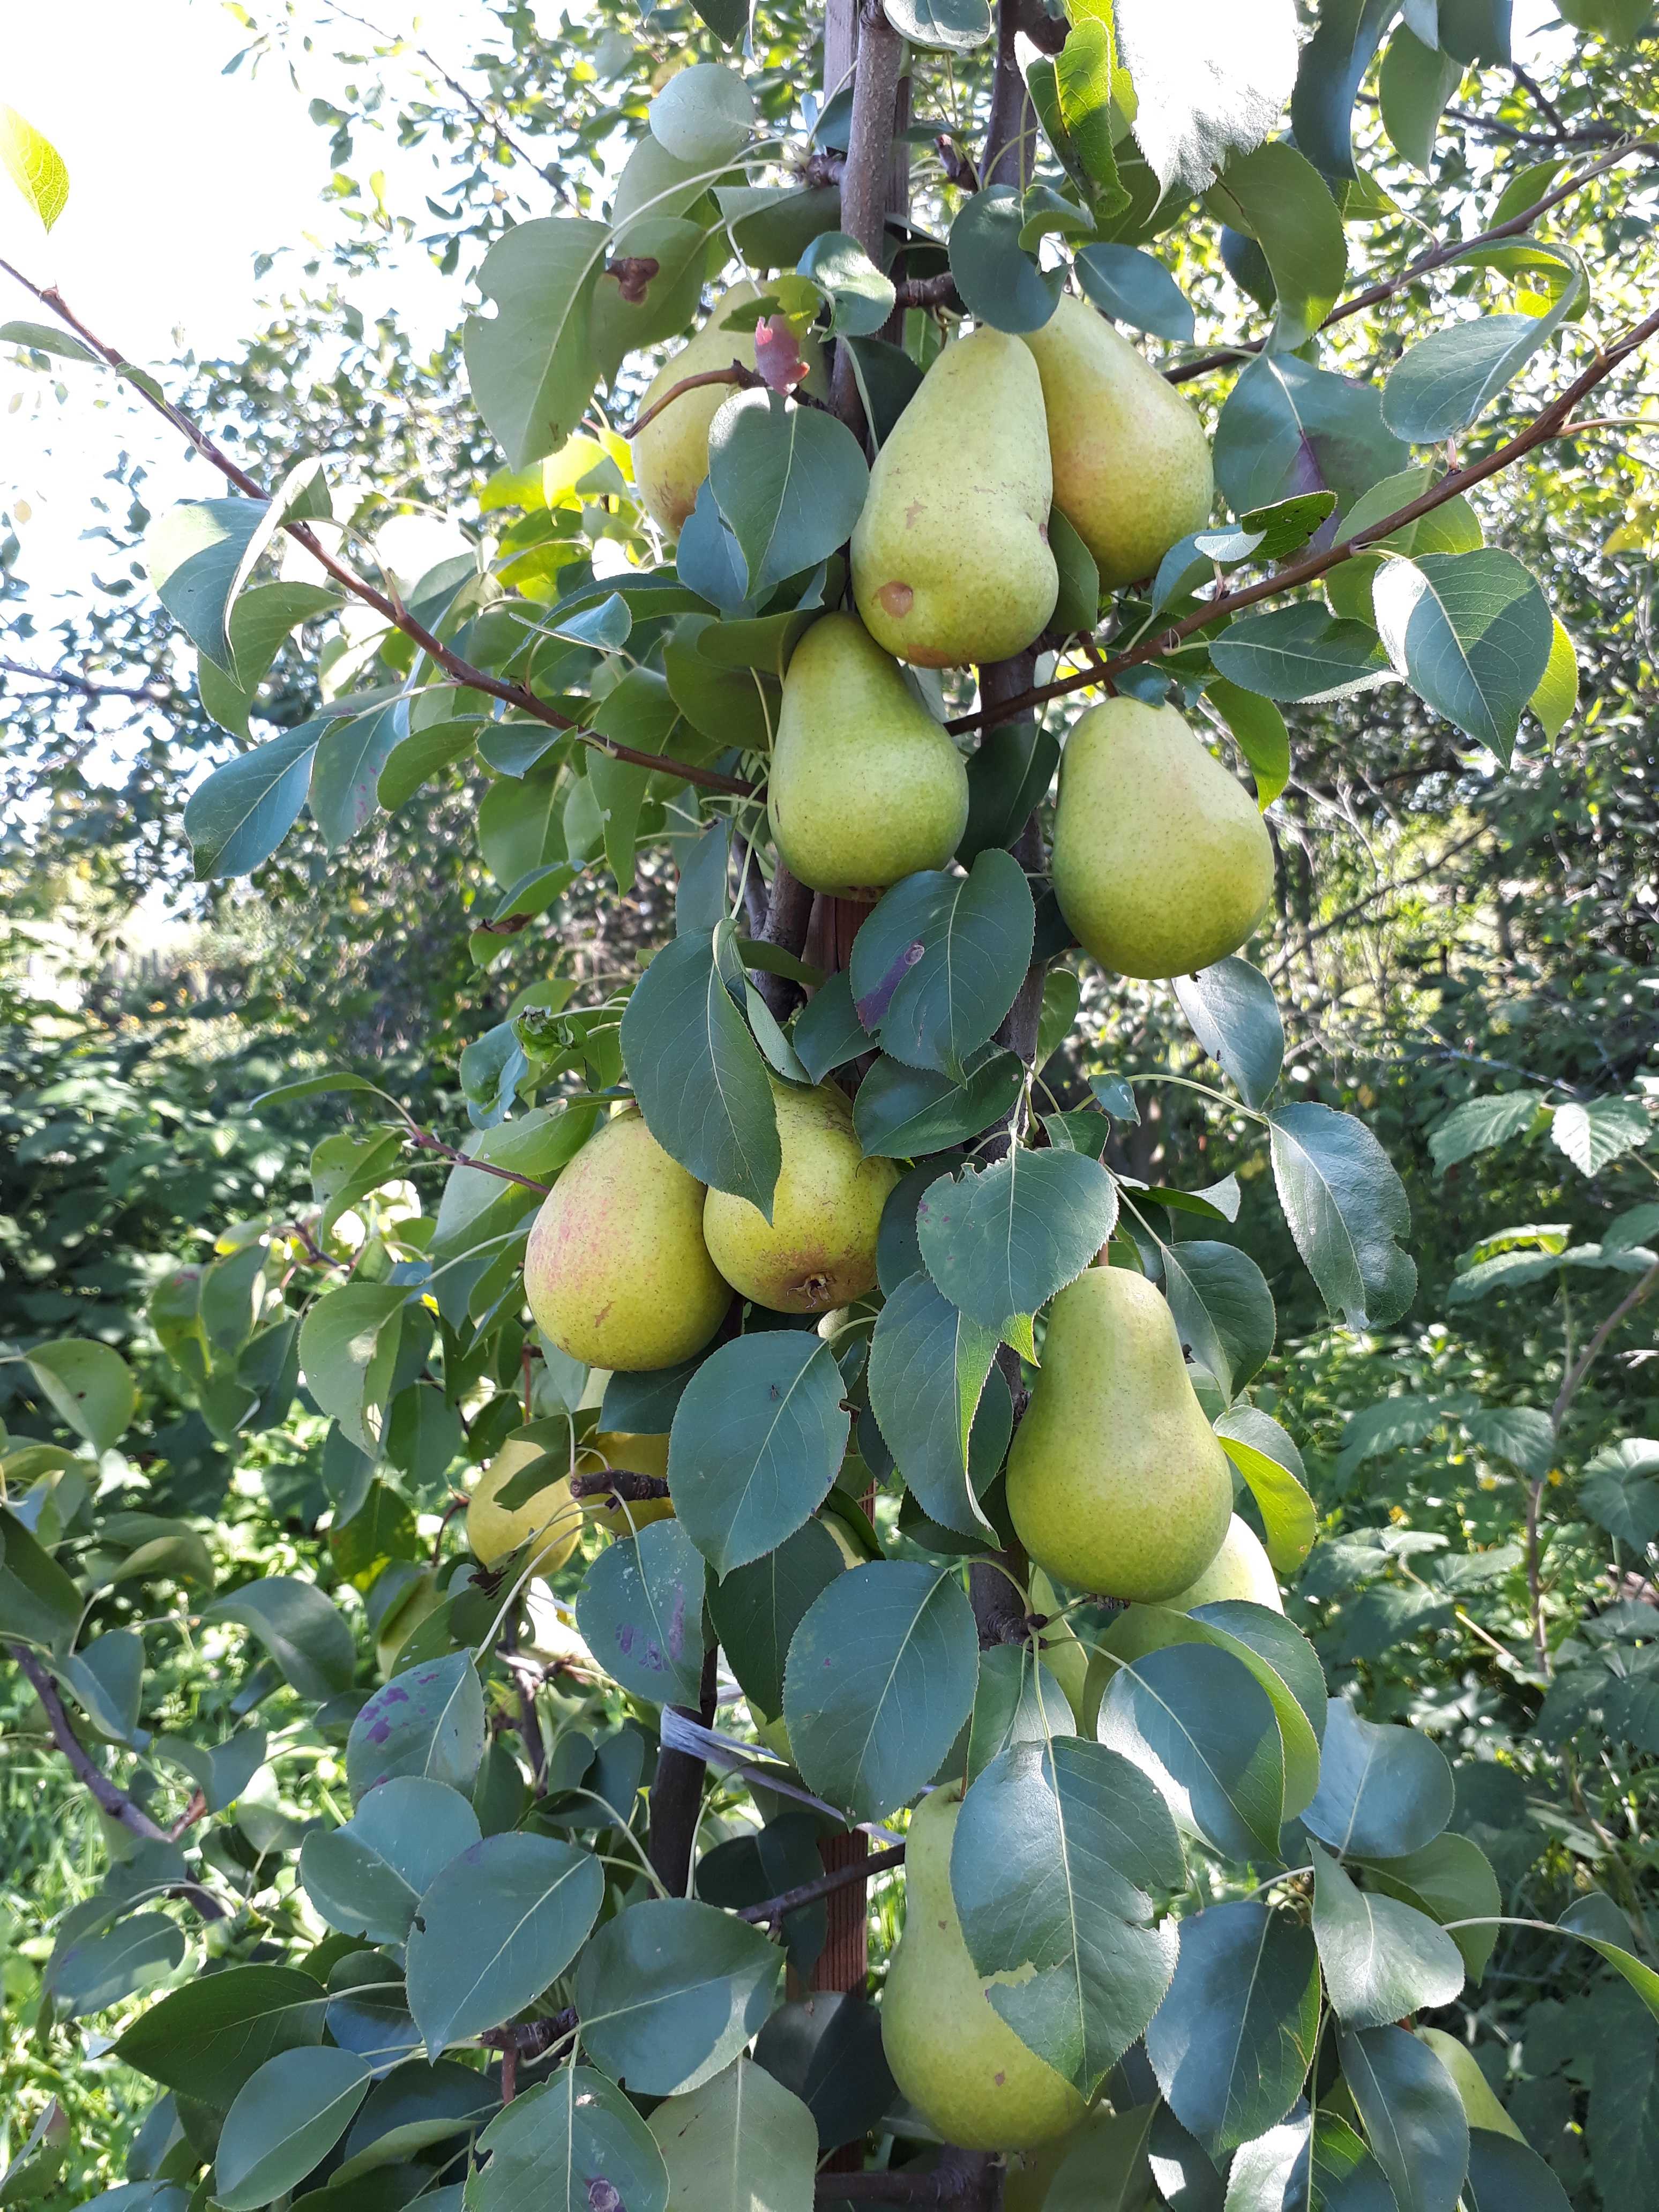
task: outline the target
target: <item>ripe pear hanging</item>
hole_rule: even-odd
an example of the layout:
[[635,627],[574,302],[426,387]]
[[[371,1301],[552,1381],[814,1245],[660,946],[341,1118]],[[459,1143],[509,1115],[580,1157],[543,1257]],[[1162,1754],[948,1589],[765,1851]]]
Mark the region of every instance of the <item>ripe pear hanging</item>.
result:
[[1135,977],[1164,977],[1194,972],[1234,951],[1249,938],[1267,910],[1273,890],[1273,855],[1268,832],[1251,797],[1204,746],[1176,711],[1119,696],[1086,712],[1072,729],[1062,757],[1052,854],[1053,887],[1064,916],[1083,945],[1103,968]]
[[961,1802],[957,1784],[933,1790],[912,1814],[906,1838],[906,1920],[882,1995],[881,2021],[884,2052],[897,2087],[947,2141],[972,2150],[1020,2150],[1066,2134],[1083,2121],[1087,2107],[1078,2090],[1020,2039],[996,2010],[967,1948],[950,1885],[950,1858]]
[[852,538],[853,580],[859,612],[879,646],[913,665],[936,667],[1002,660],[1023,650],[1040,635],[1055,606],[1059,576],[1046,539],[1053,480],[1041,382],[1033,357],[1019,339],[987,327],[945,348],[876,457],[864,507]]
[[1218,1553],[1193,1583],[1166,1601],[1174,1610],[1189,1612],[1200,1606],[1234,1601],[1249,1601],[1281,1613],[1285,1611],[1281,1594],[1266,1550],[1249,1523],[1234,1513]]
[[1097,562],[1103,587],[1111,590],[1153,574],[1164,555],[1186,534],[1202,528],[1210,517],[1214,489],[1211,454],[1201,423],[1190,406],[1114,326],[1084,301],[1066,295],[1048,325],[1025,337],[1041,375],[1053,466],[1054,502],[1077,531]]
[[750,1201],[710,1188],[703,1209],[703,1233],[715,1267],[743,1296],[773,1311],[825,1312],[870,1291],[877,1279],[877,1240],[883,1208],[900,1172],[892,1161],[864,1156],[853,1127],[852,1109],[843,1092],[828,1082],[808,1091],[773,1080],[781,1159],[770,1224]]
[[543,1204],[531,1232],[525,1262],[525,1292],[537,1325],[562,1352],[588,1364],[631,1370],[671,1366],[700,1351],[712,1337],[730,1303],[729,1287],[718,1273],[702,1239],[703,1186],[656,1143],[637,1110],[629,1109],[608,1121],[579,1152]]
[[[632,442],[635,483],[647,511],[667,538],[676,538],[691,513],[708,469],[708,434],[713,418],[736,387],[714,383],[682,394],[635,435]],[[728,368],[733,361],[751,368],[755,366],[754,329],[723,329],[729,314],[761,299],[759,287],[745,280],[717,299],[703,326],[658,373],[639,404],[642,415],[679,382],[694,374]],[[811,337],[801,341],[801,356],[812,366],[806,389],[823,394],[822,356]]]
[[968,818],[968,784],[964,762],[947,734],[910,690],[898,666],[853,616],[836,613],[817,623],[796,648],[786,677],[769,785],[769,815],[779,852],[795,877],[817,892],[841,895],[886,887],[915,871],[943,868],[954,853]]
[[1041,1370],[1008,1457],[1006,1498],[1016,1533],[1034,1562],[1060,1583],[1103,1595],[1140,1602],[1164,1602],[1188,1588],[1208,1568],[1223,1545],[1231,1516],[1232,1483],[1228,1461],[1203,1414],[1188,1374],[1174,1319],[1161,1293],[1145,1278],[1129,1269],[1095,1267],[1060,1292],[1051,1305]]

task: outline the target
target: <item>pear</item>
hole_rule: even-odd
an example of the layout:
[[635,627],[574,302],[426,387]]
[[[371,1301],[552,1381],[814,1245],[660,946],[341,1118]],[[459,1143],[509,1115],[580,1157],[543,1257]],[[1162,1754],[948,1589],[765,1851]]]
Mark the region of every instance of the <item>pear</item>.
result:
[[[650,515],[668,538],[677,538],[696,504],[697,494],[708,472],[708,433],[714,414],[732,396],[733,386],[715,383],[684,393],[638,433],[632,441],[635,485]],[[642,416],[678,383],[692,375],[729,367],[735,361],[750,369],[755,367],[754,321],[745,329],[724,329],[722,325],[732,312],[761,300],[760,288],[745,280],[717,299],[703,327],[662,367],[645,393],[638,410]],[[825,383],[818,347],[810,337],[800,341],[801,356],[811,365],[805,388],[823,395]]]
[[973,2150],[1023,2150],[1071,2131],[1084,2119],[1087,2106],[1077,2089],[1024,2044],[995,2010],[964,1941],[950,1883],[950,1856],[960,1805],[960,1790],[951,1784],[931,1792],[912,1814],[907,1836],[905,1921],[884,1989],[880,2013],[885,2057],[900,2090],[949,2142]]
[[866,625],[880,647],[913,665],[936,667],[1000,660],[1020,652],[1039,635],[1054,610],[1059,575],[1046,538],[1053,481],[1040,380],[1033,358],[1020,339],[986,327],[943,349],[878,453],[851,546],[854,598]]
[[838,896],[886,888],[913,872],[943,868],[953,854],[966,824],[969,801],[966,766],[951,739],[911,691],[897,665],[850,614],[832,613],[816,623],[795,649],[785,680],[769,786],[769,817],[778,851],[795,877],[815,891]]
[[1197,1607],[1230,1601],[1246,1601],[1282,1613],[1284,1610],[1280,1592],[1265,1548],[1249,1524],[1235,1514],[1231,1519],[1220,1548],[1210,1564],[1189,1586],[1166,1601],[1172,1608],[1188,1613]]
[[1459,2094],[1469,2126],[1525,2141],[1522,2132],[1496,2094],[1468,2045],[1442,2030],[1420,2026],[1413,2032],[1434,2053],[1449,2075]]
[[465,1517],[468,1547],[484,1567],[494,1568],[522,1546],[540,1540],[531,1556],[530,1571],[535,1575],[551,1576],[575,1548],[582,1525],[582,1510],[572,1497],[568,1477],[555,1480],[520,1506],[509,1509],[498,1503],[500,1492],[515,1474],[544,1455],[544,1447],[534,1439],[509,1437],[481,1474],[471,1494]]
[[1103,587],[1111,590],[1153,574],[1166,551],[1209,520],[1214,489],[1211,454],[1201,423],[1191,407],[1115,327],[1083,301],[1066,295],[1047,325],[1024,337],[1037,364],[1042,387],[1053,468],[1054,500],[1096,560]]
[[[666,1480],[669,1439],[667,1435],[604,1431],[593,1432],[577,1453],[577,1472],[584,1474],[605,1469],[621,1469]],[[666,1497],[637,1500],[619,1500],[594,1510],[598,1500],[586,1501],[590,1522],[612,1537],[626,1538],[649,1522],[675,1516],[672,1500]]]
[[775,1312],[823,1312],[868,1292],[877,1279],[877,1242],[882,1211],[900,1170],[885,1158],[865,1158],[854,1131],[852,1108],[842,1091],[828,1083],[807,1090],[772,1079],[782,1160],[770,1222],[747,1200],[710,1188],[703,1206],[703,1236],[716,1269],[741,1295]]
[[1085,712],[1071,731],[1062,758],[1052,857],[1053,886],[1065,919],[1084,946],[1103,967],[1136,978],[1164,977],[1194,972],[1234,951],[1249,938],[1267,909],[1274,879],[1271,840],[1254,800],[1201,743],[1176,710],[1117,696]]
[[1146,1279],[1126,1268],[1092,1267],[1058,1295],[1051,1305],[1040,1371],[1008,1457],[1006,1499],[1016,1533],[1033,1560],[1048,1574],[1078,1589],[1132,1601],[1164,1601],[1186,1589],[1207,1568],[1221,1547],[1231,1514],[1232,1485],[1228,1461],[1204,1417],[1187,1373],[1175,1322],[1163,1297]]
[[[1067,1620],[1053,1619],[1037,1635],[1038,1659],[1060,1686],[1079,1721],[1083,1714],[1090,1656]],[[1033,1569],[1030,1580],[1030,1602],[1032,1613],[1050,1617],[1059,1611],[1060,1601],[1049,1579],[1040,1569]]]
[[525,1263],[525,1292],[538,1327],[568,1356],[594,1365],[628,1370],[671,1366],[700,1351],[713,1336],[729,1304],[729,1294],[702,1242],[702,1217],[704,1187],[658,1146],[637,1111],[630,1109],[606,1121],[580,1150],[544,1200],[531,1232]]

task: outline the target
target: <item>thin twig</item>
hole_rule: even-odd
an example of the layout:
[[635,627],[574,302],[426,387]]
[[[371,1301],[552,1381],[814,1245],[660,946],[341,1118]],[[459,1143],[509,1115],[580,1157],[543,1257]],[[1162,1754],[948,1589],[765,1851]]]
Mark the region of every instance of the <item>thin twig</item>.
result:
[[662,397],[641,412],[620,434],[631,440],[636,436],[679,398],[696,388],[724,385],[744,390],[769,387],[764,378],[734,359],[728,368],[699,372],[677,381]]
[[1529,452],[1570,433],[1564,428],[1577,404],[1659,330],[1659,311],[1654,312],[1613,345],[1598,353],[1589,367],[1522,431],[1483,459],[1449,472],[1421,497],[1317,555],[1310,556],[1252,584],[1206,600],[1189,617],[1103,662],[1002,702],[978,707],[944,725],[953,734],[1012,718],[1162,655],[1219,619],[1313,581],[1375,544],[1505,469]]
[[0,657],[0,672],[52,686],[68,689],[93,700],[115,698],[155,705],[167,704],[170,695],[164,688],[150,685],[127,687],[98,683],[68,671],[42,669]]
[[438,1138],[434,1133],[411,1122],[407,1140],[417,1150],[436,1153],[457,1164],[522,1187],[541,1196],[548,1195],[551,1187],[517,1172],[467,1153]]
[[847,1886],[865,1881],[869,1876],[903,1863],[906,1847],[901,1843],[830,1871],[823,1875],[797,1886],[757,1905],[742,1908],[737,1917],[750,1923],[769,1922],[815,1902]]
[[[739,796],[751,796],[752,787],[745,781],[667,756],[641,751],[581,726],[544,702],[525,684],[498,678],[474,666],[440,641],[401,605],[329,553],[307,523],[285,520],[281,526],[343,590],[375,611],[392,627],[406,635],[458,685],[485,693],[548,726],[569,732],[615,759],[659,772],[670,772],[702,787]],[[125,358],[100,338],[76,315],[56,287],[40,288],[8,261],[0,258],[0,270],[54,313],[111,367],[127,375],[143,398],[230,483],[248,497],[268,502],[266,489],[221,449],[200,426],[153,386],[152,380],[134,376]]]

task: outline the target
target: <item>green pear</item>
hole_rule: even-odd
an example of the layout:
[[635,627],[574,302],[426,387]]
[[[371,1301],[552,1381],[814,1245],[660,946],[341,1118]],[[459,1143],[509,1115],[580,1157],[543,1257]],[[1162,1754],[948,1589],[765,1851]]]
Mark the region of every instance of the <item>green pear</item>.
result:
[[1249,1524],[1235,1514],[1231,1519],[1220,1548],[1210,1564],[1189,1586],[1166,1601],[1172,1608],[1188,1613],[1200,1606],[1231,1601],[1245,1601],[1283,1613],[1284,1607],[1279,1586],[1265,1548]]
[[1070,2131],[1084,2118],[1087,2107],[1079,2091],[1020,2039],[989,2002],[990,1980],[979,1974],[966,1946],[951,1887],[949,1862],[962,1796],[955,1784],[933,1790],[912,1814],[906,1839],[904,1924],[883,1991],[881,2021],[885,2057],[900,2091],[948,2142],[975,2150],[1022,2150]]
[[1525,2140],[1524,2135],[1488,2083],[1486,2075],[1468,2045],[1442,2030],[1420,2026],[1413,2031],[1441,2062],[1456,2088],[1470,2127]]
[[769,785],[769,817],[778,850],[794,876],[815,891],[838,896],[886,888],[913,872],[944,868],[954,853],[968,819],[968,783],[964,763],[951,739],[912,692],[897,665],[852,615],[834,612],[816,623],[796,648],[786,675]]
[[1132,977],[1164,977],[1194,972],[1235,951],[1256,929],[1272,898],[1274,865],[1271,841],[1254,800],[1201,743],[1175,708],[1117,696],[1083,714],[1070,733],[1062,758],[1053,844],[1052,882],[1063,915],[1083,945],[1103,967]]
[[1036,362],[1042,386],[1053,467],[1054,501],[1090,550],[1108,591],[1153,574],[1166,551],[1208,521],[1215,490],[1210,449],[1200,419],[1185,400],[1108,321],[1085,302],[1067,295],[1046,325],[1024,337]]
[[[1051,1619],[1048,1626],[1037,1633],[1038,1658],[1064,1692],[1076,1717],[1080,1719],[1086,1688],[1090,1656],[1067,1620]],[[1051,1617],[1058,1613],[1061,1602],[1049,1578],[1038,1569],[1031,1571],[1029,1597],[1032,1613]]]
[[1132,1601],[1164,1601],[1188,1587],[1213,1560],[1227,1532],[1233,1496],[1229,1462],[1203,1415],[1188,1376],[1175,1322],[1163,1295],[1139,1273],[1116,1267],[1092,1267],[1058,1295],[1050,1310],[1041,1369],[1008,1458],[1006,1498],[1016,1533],[1033,1560],[1048,1574],[1077,1589]]
[[704,1187],[657,1144],[636,1109],[629,1109],[606,1121],[574,1157],[544,1202],[531,1232],[525,1263],[525,1293],[537,1324],[562,1352],[589,1364],[629,1370],[672,1366],[702,1349],[713,1336],[730,1303],[729,1291],[708,1255],[702,1229]]
[[900,1171],[891,1160],[864,1157],[853,1127],[852,1107],[841,1090],[828,1083],[806,1090],[773,1079],[781,1158],[770,1224],[748,1200],[710,1188],[703,1206],[703,1236],[716,1269],[740,1294],[775,1312],[823,1312],[861,1296],[875,1285],[877,1242],[882,1211]]
[[[632,441],[635,485],[647,509],[667,538],[677,538],[696,504],[698,491],[708,472],[708,429],[720,406],[732,396],[732,386],[715,383],[684,393],[641,430]],[[727,315],[761,299],[760,288],[744,280],[718,298],[702,329],[662,367],[643,396],[638,412],[643,416],[678,383],[693,375],[729,367],[734,361],[749,369],[755,368],[754,329],[723,329]],[[805,387],[822,395],[826,386],[817,343],[809,337],[800,342],[800,352],[811,367]]]
[[936,667],[998,661],[1021,652],[1040,635],[1054,610],[1059,575],[1046,538],[1053,480],[1040,380],[1033,358],[1019,338],[985,327],[939,354],[876,458],[864,507],[851,541],[854,588],[859,611],[878,645],[912,665]]

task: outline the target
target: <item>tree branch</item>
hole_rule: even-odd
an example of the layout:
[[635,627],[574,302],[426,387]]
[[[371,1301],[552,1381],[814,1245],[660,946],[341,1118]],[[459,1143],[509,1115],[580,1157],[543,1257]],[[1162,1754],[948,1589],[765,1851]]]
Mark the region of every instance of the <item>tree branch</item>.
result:
[[815,1902],[846,1887],[864,1881],[872,1875],[903,1863],[906,1846],[901,1843],[830,1871],[755,1905],[742,1908],[737,1917],[750,1923],[769,1922]]
[[435,1153],[461,1165],[520,1186],[543,1197],[548,1196],[551,1187],[504,1167],[472,1156],[438,1138],[434,1133],[411,1121],[406,1133],[407,1139],[416,1150]]
[[[648,1855],[651,1865],[670,1895],[682,1898],[689,1893],[693,1850],[707,1765],[701,1756],[677,1748],[660,1748],[649,1794]],[[686,1717],[699,1719],[705,1728],[712,1725],[716,1708],[718,1652],[712,1645],[705,1656],[697,1712]]]
[[[400,605],[327,551],[307,523],[287,520],[281,526],[343,590],[379,613],[388,624],[407,636],[456,684],[500,700],[547,726],[566,732],[616,759],[658,772],[669,771],[699,787],[744,797],[753,795],[750,784],[702,767],[632,748],[583,726],[547,704],[523,684],[498,678],[474,666],[443,643]],[[185,438],[200,455],[247,497],[268,502],[266,489],[218,447],[208,434],[155,387],[151,379],[139,377],[118,352],[104,343],[76,315],[56,287],[40,288],[9,263],[0,258],[0,269],[57,315],[107,364],[131,380],[147,403]]]
[[1030,711],[1048,702],[1108,681],[1129,668],[1158,658],[1219,619],[1315,580],[1377,542],[1501,471],[1538,447],[1573,432],[1567,420],[1580,400],[1659,331],[1659,311],[1655,311],[1613,345],[1598,353],[1589,367],[1522,431],[1480,460],[1450,471],[1421,497],[1319,554],[1309,556],[1254,583],[1203,602],[1192,615],[1121,653],[994,706],[982,706],[951,720],[944,726],[953,733],[981,727]]
[[692,374],[674,384],[661,398],[642,410],[620,434],[632,440],[678,398],[694,389],[725,384],[743,390],[769,388],[764,377],[734,359],[728,368]]
[[91,700],[113,698],[157,705],[168,704],[171,695],[162,687],[149,685],[127,687],[98,683],[65,670],[45,670],[0,657],[0,672],[52,686],[70,690]]

